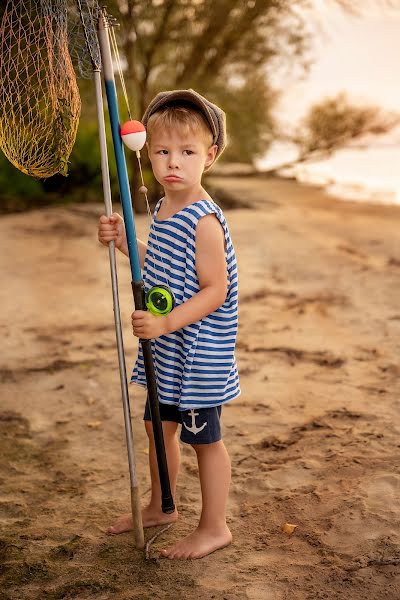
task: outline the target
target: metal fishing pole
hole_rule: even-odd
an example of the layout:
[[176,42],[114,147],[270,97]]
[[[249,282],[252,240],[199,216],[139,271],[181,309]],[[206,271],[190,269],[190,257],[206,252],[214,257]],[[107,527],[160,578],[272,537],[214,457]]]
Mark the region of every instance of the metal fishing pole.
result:
[[[131,419],[125,358],[120,310],[115,249],[115,242],[111,241],[108,245],[112,286],[113,306],[121,387],[123,409],[130,479],[132,520],[135,545],[140,549],[144,548],[144,537],[140,499],[140,493],[137,479],[134,450],[134,443]],[[111,192],[104,114],[101,77],[101,65],[100,56],[92,48],[87,29],[87,24],[83,16],[81,1],[77,0],[77,4],[81,19],[88,51],[92,62],[95,87],[96,106],[98,125],[101,160],[101,166],[105,211],[107,216],[112,216],[112,205]]]
[[[111,54],[109,35],[109,20],[105,9],[102,9],[98,24],[98,35],[100,47],[107,100],[110,118],[113,143],[125,225],[132,278],[132,286],[135,308],[137,310],[146,310],[144,287],[141,273],[137,241],[132,208],[130,190],[123,146],[120,133],[120,127],[117,98]],[[151,340],[140,339],[143,355],[147,383],[149,402],[158,466],[162,500],[162,512],[171,514],[175,509],[170,484],[159,406],[157,384],[151,346]]]

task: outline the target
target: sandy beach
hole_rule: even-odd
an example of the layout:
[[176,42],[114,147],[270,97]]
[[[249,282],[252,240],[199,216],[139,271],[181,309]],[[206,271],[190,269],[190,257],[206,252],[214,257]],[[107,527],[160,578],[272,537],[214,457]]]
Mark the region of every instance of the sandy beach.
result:
[[[229,506],[229,523],[235,543],[201,560],[182,562],[157,559],[158,551],[195,527],[201,501],[194,451],[183,445],[178,494],[179,521],[153,543],[149,560],[134,547],[131,533],[111,537],[104,532],[117,515],[129,511],[129,482],[114,327],[108,253],[97,241],[97,218],[103,212],[102,203],[49,208],[0,217],[2,246],[0,404],[0,600],[129,600],[322,600],[395,600],[400,598],[400,486],[399,359],[400,207],[347,202],[328,197],[322,190],[275,178],[249,177],[212,177],[209,186],[233,194],[241,208],[225,210],[239,263],[240,319],[237,355],[243,395],[223,408],[223,433],[232,461],[232,483]],[[145,392],[137,386],[130,387],[138,475],[144,503],[149,491],[147,443],[142,420]],[[130,330],[132,303],[128,259],[118,256],[118,271],[128,373],[136,357],[137,343]],[[147,216],[137,218],[138,235],[145,240],[149,224]],[[285,523],[296,525],[291,534],[281,530]],[[148,540],[158,529],[150,528],[145,533]]]

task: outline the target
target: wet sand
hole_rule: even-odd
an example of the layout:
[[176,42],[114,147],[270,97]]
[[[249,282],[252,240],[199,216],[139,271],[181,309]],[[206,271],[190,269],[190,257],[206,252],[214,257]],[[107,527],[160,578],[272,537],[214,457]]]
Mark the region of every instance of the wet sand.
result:
[[[114,330],[108,253],[96,240],[97,217],[102,213],[102,204],[50,208],[0,218],[2,246],[0,405],[0,600],[119,599],[337,600],[394,600],[400,597],[400,489],[399,358],[400,208],[349,203],[327,197],[321,190],[278,179],[213,177],[211,187],[224,190],[249,207],[226,211],[240,266],[240,323],[237,353],[243,395],[222,410],[224,438],[232,459],[232,480],[228,522],[234,537],[233,545],[198,561],[179,562],[156,559],[157,551],[194,528],[201,504],[194,453],[183,445],[178,497],[180,520],[153,544],[149,561],[133,544],[131,533],[110,537],[104,532],[115,517],[129,509],[129,484]],[[138,475],[144,501],[149,493],[146,441],[142,419],[145,391],[130,385]],[[136,356],[137,342],[130,333],[131,293],[128,261],[120,255],[118,265],[128,372]],[[137,222],[138,234],[145,239],[149,220],[142,215]],[[290,535],[280,529],[285,522],[297,526]],[[146,529],[146,540],[158,530]]]

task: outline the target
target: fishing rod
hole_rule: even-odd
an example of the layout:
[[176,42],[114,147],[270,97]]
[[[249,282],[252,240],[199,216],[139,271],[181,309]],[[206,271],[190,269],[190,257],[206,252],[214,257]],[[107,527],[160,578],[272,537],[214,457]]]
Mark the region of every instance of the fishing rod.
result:
[[[119,299],[117,271],[115,249],[115,241],[111,240],[108,245],[112,288],[113,306],[122,399],[128,460],[130,478],[131,506],[134,539],[136,547],[144,549],[144,537],[139,488],[136,471],[133,434],[130,409],[128,388]],[[77,4],[85,37],[85,41],[92,65],[95,88],[96,107],[99,137],[104,204],[107,217],[113,214],[106,136],[101,75],[101,60],[98,46],[94,42],[93,32],[88,30],[93,28],[92,15],[86,14],[84,10],[87,6],[83,5],[82,0],[77,0]]]
[[[139,256],[126,163],[121,136],[117,96],[112,62],[109,31],[111,24],[105,8],[100,11],[98,23],[98,37],[100,48],[107,101],[109,112],[114,152],[115,156],[125,225],[132,280],[132,287],[135,310],[147,310],[144,285],[141,273]],[[140,339],[146,376],[150,411],[152,423],[161,491],[162,509],[163,513],[172,513],[175,509],[174,501],[172,496],[169,477],[159,405],[156,375],[151,348],[151,339]]]

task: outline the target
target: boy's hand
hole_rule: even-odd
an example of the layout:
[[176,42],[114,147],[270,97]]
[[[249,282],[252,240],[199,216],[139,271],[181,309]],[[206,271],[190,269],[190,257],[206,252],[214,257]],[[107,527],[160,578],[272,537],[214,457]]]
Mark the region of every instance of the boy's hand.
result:
[[156,316],[147,311],[137,310],[132,313],[132,328],[134,336],[144,339],[152,339],[168,334],[168,320],[167,316]]
[[110,241],[114,240],[116,248],[123,251],[127,245],[125,228],[123,218],[118,213],[114,213],[109,217],[102,215],[99,220],[98,235],[99,242],[106,246]]

